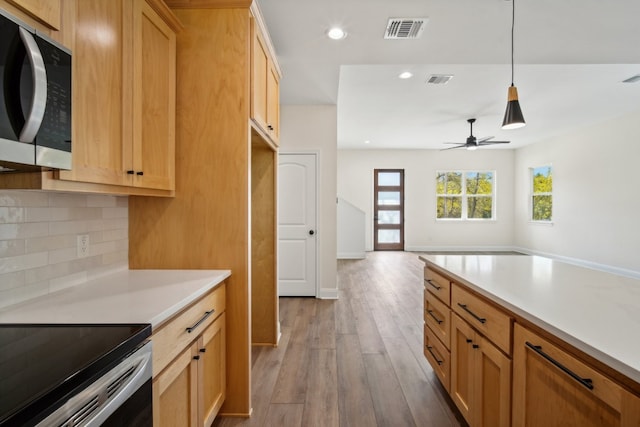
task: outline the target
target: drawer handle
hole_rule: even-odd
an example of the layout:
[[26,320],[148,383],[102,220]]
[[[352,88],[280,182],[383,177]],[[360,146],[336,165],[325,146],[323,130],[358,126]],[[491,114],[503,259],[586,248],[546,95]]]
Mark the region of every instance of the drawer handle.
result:
[[469,309],[466,304],[462,304],[458,303],[458,307],[459,306],[467,312],[474,318],[483,324],[486,323],[486,318],[482,318],[480,317]]
[[594,389],[593,380],[588,378],[583,378],[578,375],[554,359],[543,351],[541,346],[534,345],[527,341],[525,344],[534,351],[545,359],[564,372],[584,386],[590,390]]
[[203,322],[216,311],[213,308],[212,310],[205,312],[205,313],[202,318],[199,319],[193,326],[186,328],[186,330],[189,334],[190,333],[194,330]]
[[426,279],[424,280],[437,290],[441,290],[442,287],[435,284],[432,280],[428,279]]
[[427,345],[426,347],[429,352],[433,357],[438,365],[440,366],[444,362],[443,360],[439,360],[437,356],[436,356],[432,350],[433,350],[433,347]]
[[438,319],[434,314],[433,310],[427,310],[427,312],[438,324],[442,324],[443,322],[443,320]]

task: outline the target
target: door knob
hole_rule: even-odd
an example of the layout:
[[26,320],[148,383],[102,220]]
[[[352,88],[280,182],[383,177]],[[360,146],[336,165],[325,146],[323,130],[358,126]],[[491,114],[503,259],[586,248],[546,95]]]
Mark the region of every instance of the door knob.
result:
[[313,236],[315,233],[315,231],[313,230],[309,230],[309,235]]

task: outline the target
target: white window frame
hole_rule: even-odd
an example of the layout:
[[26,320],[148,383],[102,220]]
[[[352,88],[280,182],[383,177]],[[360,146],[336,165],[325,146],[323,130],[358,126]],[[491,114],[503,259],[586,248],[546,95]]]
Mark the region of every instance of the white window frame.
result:
[[[477,221],[484,222],[496,221],[496,205],[497,193],[496,189],[497,183],[497,172],[494,170],[436,170],[436,204],[435,211],[436,221]],[[467,195],[466,173],[492,173],[492,194],[474,195]],[[438,194],[437,189],[437,177],[441,174],[447,174],[450,173],[460,173],[462,176],[461,195],[454,195]],[[468,197],[492,197],[492,202],[491,206],[492,218],[468,218]],[[462,201],[461,210],[461,218],[438,218],[438,203],[437,201],[439,197],[461,197]]]
[[[545,192],[535,193],[533,188],[534,184],[534,174],[536,169],[545,168],[549,168],[549,169],[553,177],[553,165],[549,163],[550,164],[543,164],[538,166],[534,166],[529,168],[529,197],[528,201],[529,209],[529,222],[531,223],[545,225],[553,225],[553,182],[552,185],[552,192]],[[552,205],[551,216],[550,220],[534,219],[533,216],[534,212],[533,205],[533,200],[534,196],[550,196]]]

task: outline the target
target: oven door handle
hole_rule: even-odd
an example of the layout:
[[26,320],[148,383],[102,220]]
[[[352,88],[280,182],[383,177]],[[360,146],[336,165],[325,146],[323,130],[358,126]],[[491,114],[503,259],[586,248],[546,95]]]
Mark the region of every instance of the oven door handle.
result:
[[43,120],[46,107],[47,95],[47,78],[45,64],[40,50],[32,34],[20,26],[19,31],[20,37],[25,47],[32,71],[33,87],[33,93],[31,101],[31,105],[23,127],[19,136],[19,141],[26,143],[32,143],[37,135]]
[[[41,427],[55,425],[93,427],[99,427],[144,384],[152,379],[152,363],[151,342],[147,342],[136,351],[111,370],[85,389],[73,397],[62,406],[36,426]],[[153,397],[149,395],[149,403]]]

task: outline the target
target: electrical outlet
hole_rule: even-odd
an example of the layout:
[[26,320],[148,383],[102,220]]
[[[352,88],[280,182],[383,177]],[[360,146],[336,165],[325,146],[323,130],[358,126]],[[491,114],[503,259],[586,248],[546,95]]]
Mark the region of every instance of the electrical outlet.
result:
[[87,234],[81,234],[77,236],[77,257],[80,258],[87,257],[89,254],[89,248],[90,244],[89,235]]

